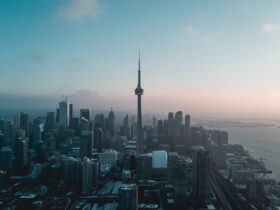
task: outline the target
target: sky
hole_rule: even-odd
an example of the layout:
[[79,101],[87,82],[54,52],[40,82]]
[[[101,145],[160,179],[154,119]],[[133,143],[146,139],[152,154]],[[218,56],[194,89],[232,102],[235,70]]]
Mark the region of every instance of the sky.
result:
[[115,110],[135,112],[136,108],[136,99],[134,92],[137,81],[138,50],[141,49],[142,86],[144,90],[143,100],[143,113],[149,113],[182,110],[198,116],[221,117],[280,118],[280,9],[280,1],[276,0],[265,1],[260,0],[115,0],[0,0],[0,108],[43,107],[56,107],[63,93],[78,107],[90,107],[94,109],[108,109],[112,106]]

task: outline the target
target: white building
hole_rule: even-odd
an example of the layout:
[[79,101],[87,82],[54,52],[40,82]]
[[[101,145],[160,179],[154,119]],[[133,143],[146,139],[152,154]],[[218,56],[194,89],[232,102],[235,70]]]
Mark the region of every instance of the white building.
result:
[[168,156],[166,151],[153,151],[152,154],[152,168],[165,168],[165,169],[167,168],[168,160]]

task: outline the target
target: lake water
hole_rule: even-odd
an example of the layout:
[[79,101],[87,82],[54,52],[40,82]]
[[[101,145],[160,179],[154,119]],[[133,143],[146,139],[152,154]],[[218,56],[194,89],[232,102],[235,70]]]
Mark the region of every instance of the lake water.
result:
[[272,177],[278,181],[280,181],[280,121],[258,120],[250,121],[252,120],[246,121],[241,120],[239,121],[217,120],[213,119],[197,119],[193,121],[195,125],[201,125],[207,129],[211,129],[224,130],[228,132],[229,136],[229,143],[241,144],[247,150],[249,150],[252,155],[257,158],[263,158],[264,163],[267,169],[272,171],[273,173]]
[[219,126],[213,129],[223,130],[227,131],[229,135],[229,143],[242,144],[246,150],[249,150],[252,155],[257,158],[263,158],[264,164],[268,170],[272,170],[273,174],[273,178],[280,182],[280,130],[277,126],[265,127],[267,126],[245,127],[220,126]]
[[250,151],[252,155],[258,158],[264,158],[264,162],[267,169],[273,171],[274,178],[280,182],[280,129],[277,127],[263,127],[259,126],[255,127],[230,127],[224,126],[219,128],[225,130],[229,133],[229,143],[237,143],[243,145],[246,149]]

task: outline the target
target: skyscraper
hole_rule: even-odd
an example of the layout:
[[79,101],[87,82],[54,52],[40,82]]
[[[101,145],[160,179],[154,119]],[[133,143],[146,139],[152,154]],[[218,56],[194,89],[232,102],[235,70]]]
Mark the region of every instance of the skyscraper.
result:
[[99,170],[100,166],[98,160],[96,159],[92,159],[92,184],[94,190],[97,189],[99,182]]
[[18,175],[23,175],[27,172],[28,162],[28,139],[24,137],[20,136],[16,139],[15,150],[15,168]]
[[43,141],[40,140],[36,142],[35,149],[35,158],[36,162],[40,163],[44,162],[45,158],[45,146]]
[[25,135],[28,136],[29,134],[29,115],[27,113],[23,112],[21,112],[20,115],[20,129],[24,130],[25,131]]
[[59,124],[59,108],[56,108],[56,115],[55,120],[56,124]]
[[94,148],[96,148],[99,153],[102,152],[103,144],[103,132],[102,128],[95,128],[94,131]]
[[188,209],[187,200],[188,202],[188,190],[189,192],[188,185],[188,177],[191,170],[191,162],[190,162],[185,158],[183,158],[179,156],[174,164],[174,166],[172,167],[175,172],[174,175],[174,179],[172,180],[174,184],[174,187],[175,209]]
[[73,105],[71,102],[69,105],[69,126],[72,125],[73,111]]
[[137,153],[139,154],[143,153],[143,141],[142,124],[142,120],[141,103],[141,96],[142,96],[144,91],[141,87],[141,77],[140,54],[140,50],[139,52],[138,70],[138,84],[135,90],[135,95],[137,95]]
[[93,171],[93,165],[92,160],[86,157],[84,157],[83,162],[83,167],[82,172],[83,170],[82,187],[82,191],[84,194],[88,194],[91,193],[92,189],[93,175],[92,177]]
[[194,145],[192,149],[193,165],[193,194],[194,198],[199,200],[207,198],[210,194],[209,171],[210,171],[209,152],[205,150],[203,146],[198,145]]
[[46,127],[47,131],[49,129],[53,129],[54,128],[55,120],[55,113],[53,112],[47,112]]
[[97,128],[102,128],[103,131],[105,131],[105,126],[106,128],[105,123],[106,125],[105,120],[105,118],[103,114],[97,114],[95,117],[94,121],[95,121],[94,127]]
[[108,123],[109,137],[112,138],[110,137],[114,136],[115,132],[115,115],[112,109],[111,107],[111,109],[108,116]]
[[174,120],[175,126],[178,126],[182,125],[183,121],[183,115],[182,111],[177,111],[175,114],[175,119]]
[[85,157],[91,158],[93,145],[93,132],[91,131],[82,131],[80,139],[80,156],[82,160]]
[[89,120],[84,117],[83,116],[80,120],[80,127],[81,131],[88,131],[89,129],[90,122],[88,121]]
[[182,137],[182,129],[183,115],[182,111],[177,111],[175,114],[174,123],[174,127],[175,147],[176,149],[176,146],[181,145],[183,144]]
[[120,206],[120,210],[137,210],[138,208],[138,188],[136,184],[124,184],[119,188]]
[[168,143],[171,147],[174,152],[175,144],[175,139],[174,134],[175,136],[174,127],[174,116],[173,112],[169,112],[168,115]]
[[90,121],[90,110],[88,109],[80,109],[80,120],[83,118],[88,119],[86,120]]
[[0,151],[0,170],[3,170],[9,173],[12,171],[12,159],[13,161],[12,155],[13,157],[12,153],[12,149],[8,147],[3,147]]
[[59,104],[59,125],[64,128],[67,128],[69,126],[70,112],[69,103],[66,101],[61,101]]
[[191,122],[190,121],[191,119],[189,114],[185,115],[185,122],[184,137],[184,141],[185,147],[188,152],[190,151],[191,144],[190,133]]
[[79,182],[81,177],[80,176],[81,163],[80,160],[72,157],[66,157],[64,161],[63,162],[63,169],[64,179],[66,182],[67,183],[72,184],[76,184],[76,186]]
[[126,138],[130,137],[130,133],[129,120],[128,116],[127,114],[123,120],[122,129],[122,135],[128,137]]
[[145,154],[141,154],[138,156],[137,163],[137,178],[140,180],[150,180],[152,177],[152,157],[151,153],[147,153]]

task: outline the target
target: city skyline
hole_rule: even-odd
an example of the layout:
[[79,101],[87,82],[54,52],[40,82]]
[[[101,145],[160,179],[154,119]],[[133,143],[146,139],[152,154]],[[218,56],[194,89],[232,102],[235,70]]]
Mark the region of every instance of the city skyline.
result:
[[280,2],[275,0],[269,2],[260,0],[237,1],[157,0],[122,1],[108,0],[5,0],[0,3],[0,71],[0,209],[7,210],[81,209],[110,210],[188,210],[201,209],[216,210],[220,209],[231,210],[280,209],[280,110],[279,58],[280,52],[280,14],[277,10]]
[[186,111],[198,116],[276,118],[280,116],[279,111],[280,99],[278,79],[279,31],[279,15],[277,9],[280,3],[276,1],[270,4],[262,1],[237,1],[231,2],[215,1],[200,3],[193,1],[177,1],[175,5],[168,1],[139,1],[135,2],[127,1],[120,2],[96,0],[85,0],[57,1],[51,0],[46,2],[26,1],[1,2],[0,10],[1,18],[0,23],[4,33],[0,33],[1,46],[0,81],[2,85],[0,93],[1,108],[17,107],[18,102],[26,107],[55,107],[62,94],[69,95],[71,100],[79,106],[78,101],[87,107],[99,109],[113,106],[116,110],[136,112],[133,90],[135,83],[135,73],[137,69],[137,53],[139,46],[142,51],[143,78],[146,92],[143,107],[144,112],[179,110]]

